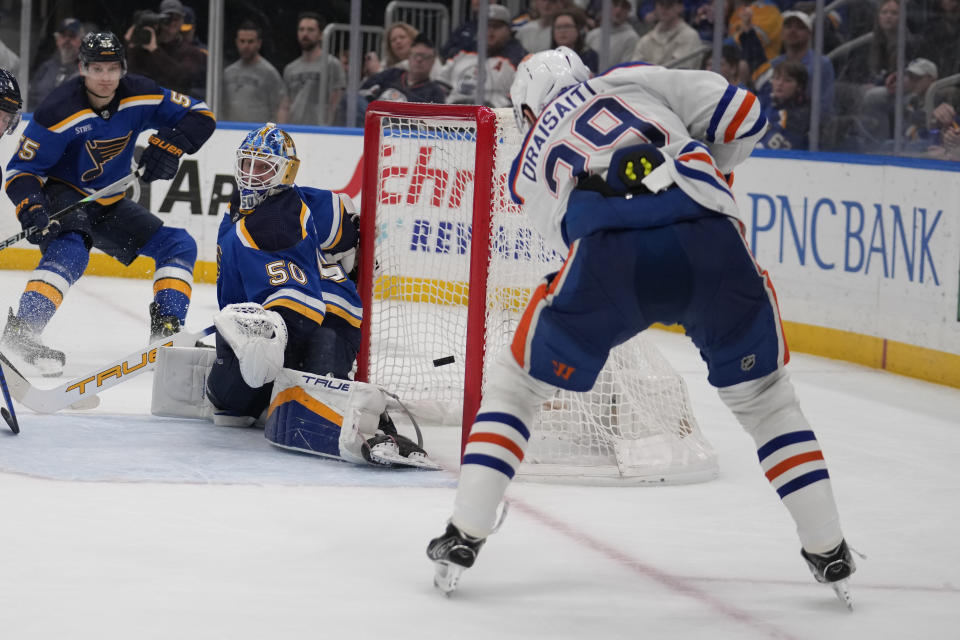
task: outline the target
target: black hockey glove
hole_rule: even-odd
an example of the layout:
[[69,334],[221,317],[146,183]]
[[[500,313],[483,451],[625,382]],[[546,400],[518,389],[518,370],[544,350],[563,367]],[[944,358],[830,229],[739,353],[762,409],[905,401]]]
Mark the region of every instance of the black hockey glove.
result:
[[60,226],[57,221],[50,222],[45,198],[42,194],[30,195],[16,206],[16,214],[24,231],[33,228],[37,230],[27,235],[26,239],[33,244],[39,244],[46,233],[56,232]]
[[155,180],[168,180],[175,177],[179,166],[180,159],[188,142],[183,134],[173,129],[166,128],[158,130],[157,134],[150,136],[148,145],[141,155],[140,166],[145,169],[142,178],[143,182],[151,182]]

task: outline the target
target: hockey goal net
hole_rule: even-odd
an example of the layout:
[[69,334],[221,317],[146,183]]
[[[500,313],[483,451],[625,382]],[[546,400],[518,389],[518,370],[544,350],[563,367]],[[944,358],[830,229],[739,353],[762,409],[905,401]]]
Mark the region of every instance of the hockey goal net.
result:
[[[499,351],[509,344],[530,293],[545,275],[560,268],[564,257],[549,248],[509,196],[506,176],[523,140],[510,112],[482,107],[375,102],[366,111],[361,228],[361,277],[359,285],[365,316],[357,377],[394,391],[423,421],[463,425],[464,444],[481,400],[487,368]],[[704,481],[717,476],[716,456],[694,420],[684,382],[650,342],[641,335],[614,349],[593,390],[585,393],[560,392],[541,407],[519,475],[561,481],[603,483],[674,483]]]

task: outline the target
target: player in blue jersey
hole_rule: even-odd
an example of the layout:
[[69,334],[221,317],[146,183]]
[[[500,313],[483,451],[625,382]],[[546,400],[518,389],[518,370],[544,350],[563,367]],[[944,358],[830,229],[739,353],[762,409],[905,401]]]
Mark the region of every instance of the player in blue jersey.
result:
[[[293,184],[299,165],[292,137],[270,122],[249,134],[238,150],[235,174],[240,193],[235,193],[219,228],[217,254],[218,266],[217,289],[219,307],[252,301],[281,315],[288,337],[284,358],[285,367],[347,379],[359,347],[362,310],[358,292],[339,261],[350,263],[358,241],[358,231],[350,219],[355,210],[347,195]],[[241,419],[258,417],[269,401],[270,384],[254,390],[240,377],[239,361],[221,332],[217,334],[217,360],[207,382],[208,396],[220,412],[218,421],[227,422],[231,413]]]
[[[215,410],[214,423],[242,427],[254,423],[269,405],[274,381],[281,368],[348,381],[360,346],[362,302],[350,276],[359,239],[354,205],[346,194],[294,184],[299,164],[293,139],[271,122],[249,133],[238,150],[235,174],[240,193],[235,193],[219,228],[217,292],[221,313],[217,315],[216,358],[207,379],[206,394]],[[295,428],[276,418],[267,421],[267,438],[278,446],[346,459],[386,464],[369,458],[372,442],[358,439],[358,460],[345,456],[338,426],[320,424],[324,419],[307,409],[316,403],[305,400],[308,414],[290,418],[299,425]],[[398,445],[397,454],[409,461],[411,454],[424,454],[422,448],[397,433],[384,410],[380,391],[371,391],[379,400],[379,407],[372,412],[382,440],[385,434]],[[370,386],[351,382],[353,400],[359,388],[370,391]],[[333,379],[324,384],[346,386]],[[329,404],[322,413],[329,415]]]
[[0,68],[0,137],[14,132],[21,119],[22,99],[17,80],[8,70]]
[[802,555],[818,581],[830,583],[849,605],[846,580],[856,569],[843,535],[824,456],[814,432],[801,411],[784,367],[788,359],[775,293],[767,273],[755,261],[744,240],[742,221],[727,178],[749,155],[767,126],[757,98],[711,72],[668,69],[645,64],[621,65],[592,78],[573,51],[563,47],[539,53],[522,62],[510,90],[518,126],[528,132],[510,173],[511,194],[546,240],[569,251],[561,270],[548,276],[534,292],[510,345],[490,367],[482,401],[465,448],[456,500],[446,531],[428,544],[427,554],[436,564],[436,586],[452,592],[463,569],[472,566],[486,537],[494,530],[498,505],[524,456],[537,407],[552,398],[558,388],[581,392],[591,389],[611,350],[656,322],[681,325],[707,362],[709,381],[755,442],[762,470],[796,524]]
[[197,246],[186,230],[164,226],[162,219],[121,194],[105,197],[52,222],[49,215],[131,173],[135,143],[141,132],[156,129],[141,157],[144,182],[174,178],[182,155],[196,152],[211,135],[217,124],[207,105],[190,97],[164,88],[144,77],[126,74],[125,50],[112,32],[87,33],[80,46],[80,76],[57,87],[35,111],[10,162],[5,188],[23,228],[39,228],[26,239],[40,248],[42,256],[21,297],[17,315],[11,311],[1,340],[5,350],[46,375],[59,375],[65,363],[65,353],[42,344],[39,336],[71,287],[84,272],[93,246],[127,266],[140,254],[155,259],[154,300],[149,307],[151,340],[177,333],[188,311]]

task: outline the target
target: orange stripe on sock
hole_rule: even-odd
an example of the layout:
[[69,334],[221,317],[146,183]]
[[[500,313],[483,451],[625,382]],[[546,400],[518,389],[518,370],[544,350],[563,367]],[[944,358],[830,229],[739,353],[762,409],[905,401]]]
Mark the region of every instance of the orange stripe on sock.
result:
[[499,445],[513,453],[521,462],[525,454],[518,445],[507,437],[497,434],[485,432],[478,432],[471,435],[468,440],[467,445],[473,442],[484,442]]
[[181,292],[189,298],[191,296],[192,288],[187,282],[176,278],[162,278],[154,282],[153,291],[155,295],[162,290],[171,289]]
[[35,280],[28,282],[25,288],[25,292],[35,292],[47,298],[54,304],[55,308],[59,307],[63,299],[63,294],[55,287],[44,281]]
[[785,460],[769,469],[765,475],[771,483],[775,478],[789,470],[807,462],[824,459],[822,452],[818,450],[796,455]]

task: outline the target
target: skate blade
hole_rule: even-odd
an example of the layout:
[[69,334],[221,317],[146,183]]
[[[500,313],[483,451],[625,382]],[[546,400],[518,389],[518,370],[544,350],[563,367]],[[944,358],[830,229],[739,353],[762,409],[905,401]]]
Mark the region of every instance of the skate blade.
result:
[[388,443],[384,443],[370,448],[370,455],[375,463],[387,466],[422,469],[425,470],[442,470],[441,466],[425,455],[418,453],[414,453],[407,457],[402,457],[396,447],[384,446]]
[[47,378],[60,377],[63,373],[64,366],[58,359],[38,358],[33,362],[28,361],[16,352],[12,351],[4,355],[14,367],[26,376],[39,376]]
[[434,583],[435,587],[448,596],[457,588],[460,577],[464,570],[464,567],[446,562],[436,562],[436,569],[434,579]]
[[840,601],[844,603],[849,610],[853,610],[852,596],[849,587],[848,580],[844,579],[833,583],[830,585]]

